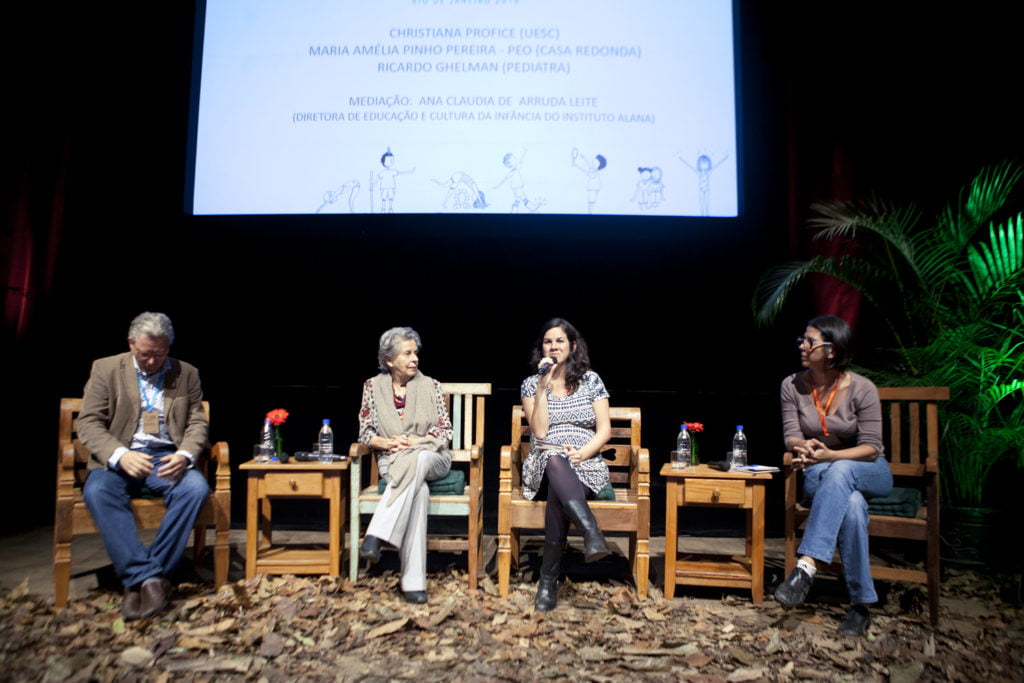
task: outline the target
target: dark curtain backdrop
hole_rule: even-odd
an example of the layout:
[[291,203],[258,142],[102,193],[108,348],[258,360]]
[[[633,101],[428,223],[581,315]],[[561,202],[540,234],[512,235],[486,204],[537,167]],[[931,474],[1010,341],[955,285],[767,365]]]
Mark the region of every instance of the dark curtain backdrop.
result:
[[[747,425],[753,459],[773,463],[780,455],[777,383],[797,366],[790,341],[813,313],[833,311],[852,320],[862,346],[876,338],[870,314],[853,294],[824,281],[800,291],[773,329],[756,329],[749,313],[752,290],[765,268],[815,251],[806,222],[811,201],[881,195],[898,201],[915,199],[932,213],[984,164],[1022,156],[1021,135],[1013,103],[1020,63],[1015,51],[1015,18],[999,3],[977,3],[955,10],[901,8],[883,2],[781,3],[740,0],[743,216],[738,220],[500,217],[486,220],[457,216],[290,217],[188,217],[182,213],[193,11],[189,4],[22,7],[13,10],[12,39],[3,46],[13,71],[8,153],[2,158],[4,220],[0,260],[4,288],[2,378],[9,481],[21,488],[2,497],[7,529],[51,523],[58,398],[80,394],[92,358],[121,351],[130,317],[146,309],[170,313],[179,332],[174,354],[199,366],[212,408],[213,438],[230,442],[235,465],[245,459],[266,410],[283,406],[294,413],[285,430],[291,450],[309,446],[321,418],[331,416],[340,445],[354,438],[360,382],[373,372],[378,333],[394,324],[412,324],[424,337],[423,371],[443,379],[491,381],[496,390],[488,405],[486,478],[495,482],[497,455],[539,323],[552,315],[566,316],[582,330],[615,402],[644,408],[644,440],[660,468],[682,419],[705,422],[704,452],[725,452],[737,421]],[[654,525],[662,528],[661,485],[654,476]],[[739,521],[711,517],[698,522],[721,532]],[[241,524],[244,487],[236,480],[234,521]],[[769,517],[769,533],[781,529],[781,519]],[[486,514],[493,530],[493,495]]]

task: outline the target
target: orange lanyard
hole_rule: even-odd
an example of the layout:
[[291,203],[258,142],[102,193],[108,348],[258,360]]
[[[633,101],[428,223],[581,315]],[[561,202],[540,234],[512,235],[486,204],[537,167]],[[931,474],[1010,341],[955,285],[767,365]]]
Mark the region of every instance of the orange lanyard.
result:
[[826,423],[826,415],[832,404],[837,392],[842,376],[842,371],[837,376],[829,398],[823,411],[820,402],[817,387],[812,382],[812,390],[815,404],[821,423],[824,436],[828,438],[829,434]]

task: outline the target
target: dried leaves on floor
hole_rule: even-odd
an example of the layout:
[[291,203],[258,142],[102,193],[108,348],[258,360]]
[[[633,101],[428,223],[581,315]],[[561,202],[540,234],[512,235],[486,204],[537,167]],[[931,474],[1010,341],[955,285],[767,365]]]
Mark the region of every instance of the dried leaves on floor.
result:
[[883,607],[875,611],[869,639],[844,638],[836,630],[845,606],[812,600],[806,609],[785,610],[769,598],[758,608],[741,592],[716,596],[679,589],[675,600],[665,600],[654,586],[649,599],[638,603],[632,588],[614,580],[562,584],[558,609],[544,615],[533,612],[533,583],[515,582],[508,598],[500,598],[491,579],[482,576],[480,591],[469,593],[463,572],[451,570],[430,575],[428,605],[406,605],[398,591],[398,577],[390,571],[354,582],[332,577],[257,577],[225,586],[214,595],[205,585],[181,584],[169,611],[158,617],[126,623],[119,616],[120,594],[99,591],[60,610],[16,587],[0,596],[0,680],[92,681],[139,680],[265,681],[504,680],[709,680],[734,681],[806,679],[889,680],[1020,680],[1024,669],[1024,610],[1001,600],[997,584],[968,573],[948,572],[943,588],[943,620],[936,630],[927,625],[924,595],[919,587],[893,586]]

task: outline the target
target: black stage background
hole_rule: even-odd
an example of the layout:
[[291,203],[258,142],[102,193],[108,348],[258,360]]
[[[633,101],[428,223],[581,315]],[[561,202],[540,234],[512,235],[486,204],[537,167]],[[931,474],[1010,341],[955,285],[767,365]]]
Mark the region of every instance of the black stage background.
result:
[[[814,312],[810,299],[795,300],[773,329],[755,329],[750,311],[753,286],[768,266],[807,251],[806,210],[813,199],[864,196],[872,190],[894,200],[918,199],[931,214],[984,164],[1020,156],[1018,25],[1001,3],[974,3],[967,9],[892,9],[893,2],[774,2],[739,1],[743,208],[738,220],[523,216],[356,216],[190,217],[182,213],[194,8],[183,2],[19,7],[14,13],[6,63],[13,74],[4,173],[4,260],[8,287],[1,363],[7,485],[2,498],[7,530],[51,523],[58,398],[80,395],[92,359],[124,350],[127,324],[141,310],[161,310],[172,316],[178,335],[173,354],[199,366],[212,410],[212,438],[230,442],[233,466],[249,458],[264,412],[275,407],[292,411],[284,432],[289,450],[309,447],[322,417],[331,417],[340,449],[354,438],[361,381],[375,372],[376,338],[389,325],[412,325],[423,337],[422,369],[440,380],[493,382],[486,428],[487,530],[494,532],[498,451],[509,436],[509,418],[539,324],[553,314],[569,318],[583,333],[616,405],[640,405],[655,472],[668,457],[680,419],[706,423],[700,442],[705,454],[724,454],[736,423],[746,424],[753,462],[776,463],[782,450],[776,391],[781,378],[798,367],[792,340]],[[768,534],[781,535],[781,485],[770,488]],[[654,534],[663,534],[663,484],[652,476]],[[695,521],[700,532],[717,533],[736,527],[740,520],[710,516]],[[235,474],[233,524],[244,524],[244,484]],[[862,345],[876,339],[869,311],[857,323]],[[296,524],[323,514],[300,507],[288,513]],[[29,263],[22,290],[9,275]]]

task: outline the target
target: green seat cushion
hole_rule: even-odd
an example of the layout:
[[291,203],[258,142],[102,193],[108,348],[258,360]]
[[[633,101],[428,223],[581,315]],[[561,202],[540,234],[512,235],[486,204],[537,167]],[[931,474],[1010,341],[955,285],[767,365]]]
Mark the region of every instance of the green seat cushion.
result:
[[[462,470],[456,469],[451,469],[448,474],[437,480],[427,482],[430,494],[433,495],[459,495],[463,493],[465,488],[465,474]],[[378,485],[377,489],[379,494],[383,494],[387,486],[387,481],[383,478],[378,481]]]
[[915,488],[893,487],[892,491],[886,496],[868,499],[868,510],[869,514],[887,515],[905,517],[915,517],[920,507],[922,498],[920,490]]

